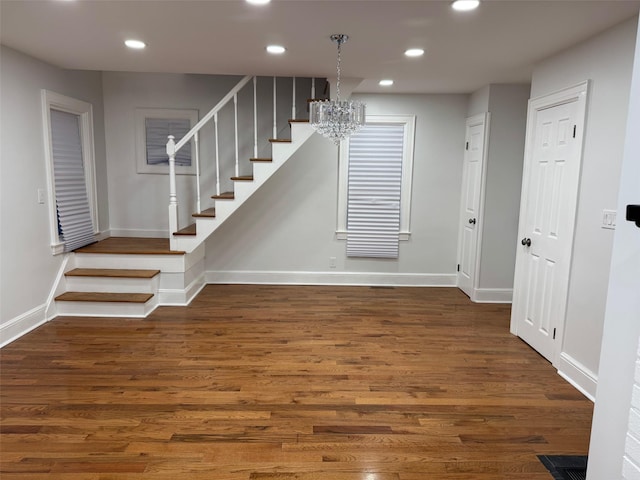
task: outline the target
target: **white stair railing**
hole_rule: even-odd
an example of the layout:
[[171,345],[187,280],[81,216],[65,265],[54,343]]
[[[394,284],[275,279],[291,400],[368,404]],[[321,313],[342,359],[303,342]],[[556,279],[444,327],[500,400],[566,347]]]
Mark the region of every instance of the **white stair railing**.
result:
[[[171,248],[174,248],[173,234],[179,230],[178,207],[178,200],[175,163],[176,153],[193,139],[194,143],[194,149],[193,160],[195,164],[196,176],[196,210],[199,214],[202,210],[200,180],[202,169],[200,162],[199,152],[202,141],[200,134],[201,129],[212,119],[214,123],[215,147],[215,189],[216,195],[220,195],[221,191],[220,174],[221,176],[219,130],[219,112],[233,100],[234,130],[235,176],[240,176],[239,155],[238,94],[248,82],[253,81],[253,156],[258,158],[258,114],[257,77],[245,76],[182,138],[176,142],[174,136],[169,135],[166,149],[169,160],[169,236],[171,240]],[[273,138],[277,138],[278,133],[277,112],[277,100],[276,77],[273,77]],[[296,118],[296,79],[294,76],[292,86],[292,118]],[[315,78],[311,78],[311,98],[315,98]]]

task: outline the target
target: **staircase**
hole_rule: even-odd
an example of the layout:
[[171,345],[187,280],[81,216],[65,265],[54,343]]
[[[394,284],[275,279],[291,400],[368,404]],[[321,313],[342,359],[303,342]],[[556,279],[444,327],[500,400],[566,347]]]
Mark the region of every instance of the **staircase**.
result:
[[[249,159],[252,171],[251,175],[238,175],[238,161],[236,157],[236,175],[232,176],[233,191],[220,192],[220,178],[211,197],[215,206],[200,210],[200,191],[198,174],[198,199],[191,223],[178,229],[177,194],[175,190],[175,152],[195,136],[195,159],[197,163],[198,132],[211,118],[217,123],[217,112],[232,99],[237,103],[237,93],[252,77],[246,77],[183,138],[176,143],[171,136],[166,149],[170,158],[170,188],[169,219],[171,234],[168,239],[112,238],[78,249],[71,255],[56,288],[55,311],[56,315],[145,317],[159,305],[187,305],[204,285],[204,241],[218,228],[249,198],[304,144],[314,131],[307,120],[289,119],[290,138],[270,138],[271,157],[257,157],[258,148],[254,146],[254,156]],[[292,114],[296,113],[294,79]],[[274,101],[274,134],[277,134],[275,115],[276,107]],[[257,144],[257,122],[254,131],[254,145]],[[313,85],[311,99],[315,96]],[[216,172],[220,168],[216,162]]]

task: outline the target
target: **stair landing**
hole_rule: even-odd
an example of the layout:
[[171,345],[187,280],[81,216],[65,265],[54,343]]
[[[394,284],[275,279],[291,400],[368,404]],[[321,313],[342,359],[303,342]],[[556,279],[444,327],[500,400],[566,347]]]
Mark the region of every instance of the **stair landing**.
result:
[[114,254],[161,255],[183,255],[185,251],[174,251],[170,250],[170,246],[169,239],[163,238],[115,237],[111,237],[75,250],[75,253]]

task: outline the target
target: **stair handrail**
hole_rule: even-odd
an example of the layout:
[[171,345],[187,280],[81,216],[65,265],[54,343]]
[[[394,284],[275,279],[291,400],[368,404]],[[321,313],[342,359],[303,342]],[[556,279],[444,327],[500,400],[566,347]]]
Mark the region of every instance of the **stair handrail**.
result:
[[[178,206],[176,184],[175,157],[177,152],[188,142],[195,136],[197,142],[197,138],[198,133],[212,118],[217,117],[217,113],[232,100],[237,101],[237,94],[254,76],[245,76],[193,127],[176,144],[174,135],[169,135],[166,147],[166,151],[169,158],[169,235],[178,230]],[[199,214],[200,212],[200,197],[199,193],[200,175],[199,155],[196,153],[194,160],[196,164],[196,184],[198,192],[197,197],[197,208]]]

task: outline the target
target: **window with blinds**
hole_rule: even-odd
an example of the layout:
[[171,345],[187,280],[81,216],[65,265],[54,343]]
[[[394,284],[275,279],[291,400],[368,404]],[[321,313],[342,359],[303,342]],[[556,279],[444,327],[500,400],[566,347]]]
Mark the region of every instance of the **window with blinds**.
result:
[[401,210],[405,125],[401,124],[368,123],[357,133],[350,137],[348,155],[347,218],[347,257],[398,258]]
[[53,165],[53,175],[58,227],[58,232],[64,244],[64,251],[70,251],[90,243],[94,242],[94,229],[87,191],[80,126],[80,116],[72,113],[50,109],[51,142]]

